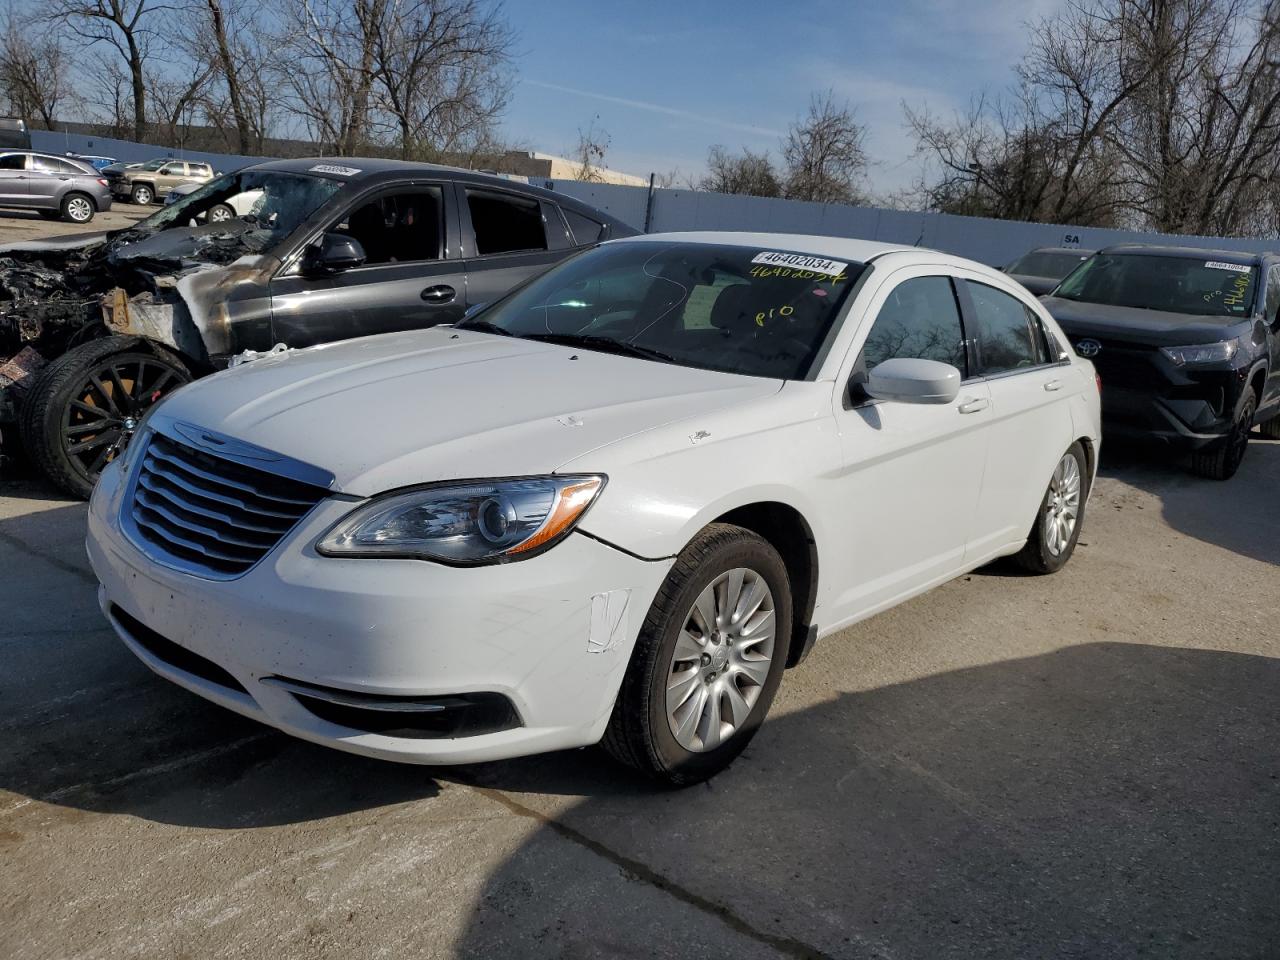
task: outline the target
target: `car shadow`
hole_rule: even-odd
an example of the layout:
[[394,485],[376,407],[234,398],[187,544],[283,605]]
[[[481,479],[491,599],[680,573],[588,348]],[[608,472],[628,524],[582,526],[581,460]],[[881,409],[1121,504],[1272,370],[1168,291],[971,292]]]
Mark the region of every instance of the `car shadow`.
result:
[[[206,703],[148,674],[108,635],[96,656],[111,659],[118,684],[65,711],[24,718],[0,715],[9,746],[0,751],[0,787],[52,806],[218,830],[306,822],[409,801],[431,801],[443,780],[472,786],[525,813],[553,804],[531,837],[489,874],[456,953],[463,956],[502,956],[519,942],[522,956],[676,955],[635,945],[628,923],[664,924],[660,915],[636,917],[626,895],[601,897],[576,864],[588,850],[624,888],[640,882],[702,912],[762,949],[806,956],[1259,956],[1280,943],[1280,829],[1280,660],[1225,652],[1109,643],[1083,645],[853,693],[773,717],[734,766],[707,784],[680,791],[660,790],[593,749],[480,765],[428,770],[354,757],[294,740]],[[51,650],[48,668],[78,669]],[[413,836],[392,832],[385,843],[410,843]]]
[[1175,530],[1199,540],[1263,562],[1280,565],[1280,441],[1265,440],[1255,433],[1239,471],[1232,479],[1221,483],[1192,475],[1184,461],[1157,450],[1115,444],[1104,447],[1101,475],[1117,479],[1159,498],[1164,519]]

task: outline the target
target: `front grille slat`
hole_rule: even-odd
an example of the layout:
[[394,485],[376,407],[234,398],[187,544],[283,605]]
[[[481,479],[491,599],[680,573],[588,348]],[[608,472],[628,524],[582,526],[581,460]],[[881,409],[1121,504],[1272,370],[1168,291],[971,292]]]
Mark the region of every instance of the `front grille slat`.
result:
[[205,523],[210,522],[233,526],[241,530],[278,537],[294,522],[293,518],[286,522],[272,519],[272,526],[252,512],[241,509],[234,514],[209,507],[204,497],[185,495],[169,489],[147,471],[139,475],[139,484],[150,495],[160,498],[174,507],[198,516]]
[[266,556],[329,491],[325,488],[251,466],[198,449],[160,433],[150,433],[126,508],[136,543],[160,561],[196,575],[222,579],[241,575]]
[[[199,462],[180,458],[163,448],[174,445],[170,440],[162,442],[153,442],[151,455],[199,481],[207,483],[215,488],[224,487],[254,496],[280,505],[309,508],[313,503],[304,498],[293,498],[264,491],[231,475],[219,475],[201,467]],[[212,459],[200,453],[203,459]],[[228,465],[238,467],[235,463]]]

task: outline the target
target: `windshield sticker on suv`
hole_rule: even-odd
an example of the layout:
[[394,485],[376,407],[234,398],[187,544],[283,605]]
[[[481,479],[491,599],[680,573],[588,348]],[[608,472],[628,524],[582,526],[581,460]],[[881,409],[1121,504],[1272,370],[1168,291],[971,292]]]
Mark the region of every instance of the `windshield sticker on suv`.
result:
[[803,271],[835,277],[839,277],[847,267],[847,263],[814,256],[776,252],[760,252],[752,259],[752,263]]
[[1230,271],[1249,274],[1252,270],[1252,267],[1245,265],[1214,261],[1208,261],[1204,264],[1206,268]]
[[346,177],[350,177],[358,174],[361,172],[359,168],[330,164],[317,164],[309,168],[310,172],[324,173]]

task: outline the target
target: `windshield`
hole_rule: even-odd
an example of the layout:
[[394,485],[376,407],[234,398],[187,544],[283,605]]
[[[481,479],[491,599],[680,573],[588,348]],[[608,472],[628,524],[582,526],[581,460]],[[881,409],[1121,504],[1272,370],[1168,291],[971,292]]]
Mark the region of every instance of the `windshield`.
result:
[[138,227],[145,230],[161,230],[176,226],[198,225],[210,220],[235,219],[248,223],[251,229],[244,239],[251,248],[262,250],[293,232],[344,185],[341,181],[300,174],[248,170],[217,177],[141,222]]
[[1256,270],[1251,266],[1203,258],[1128,254],[1096,254],[1060,283],[1054,295],[1065,299],[1186,314],[1235,318],[1249,315],[1252,308]]
[[1067,252],[1031,251],[1012,263],[1007,269],[1008,274],[1058,279],[1064,277],[1079,265],[1089,255],[1081,253]]
[[768,378],[802,379],[810,369],[848,293],[865,266],[771,249],[696,243],[631,242],[607,244],[563,263],[459,326],[610,352],[623,353],[693,367]]
[[139,168],[146,171],[157,171],[171,161],[167,159],[154,159],[143,163]]

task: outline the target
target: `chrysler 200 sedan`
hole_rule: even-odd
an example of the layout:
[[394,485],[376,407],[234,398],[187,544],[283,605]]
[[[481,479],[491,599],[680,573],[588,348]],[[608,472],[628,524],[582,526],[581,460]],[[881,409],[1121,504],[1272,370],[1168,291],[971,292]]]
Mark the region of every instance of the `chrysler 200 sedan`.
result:
[[88,545],[104,612],[127,646],[155,672],[211,700],[306,739],[361,754],[420,763],[472,762],[596,743],[655,778],[680,785],[713,775],[741,751],[764,718],[786,667],[799,663],[816,640],[1003,555],[1042,574],[1066,564],[1080,533],[1100,445],[1098,381],[1035,298],[998,271],[925,249],[808,236],[705,233],[653,235],[610,242],[572,258],[455,325],[274,354],[201,381],[154,406],[127,453],[105,471],[91,502]]

